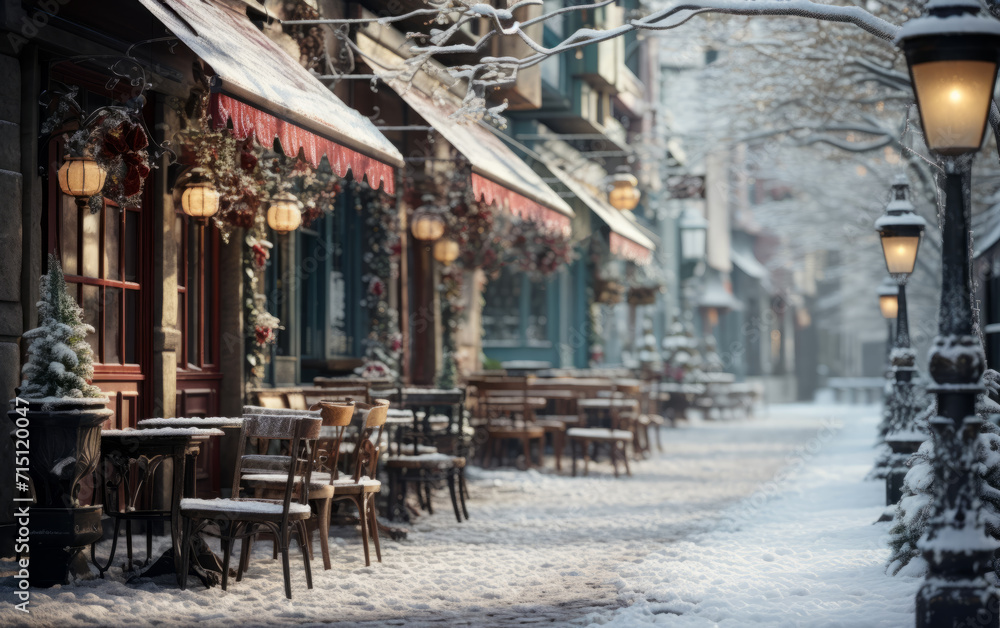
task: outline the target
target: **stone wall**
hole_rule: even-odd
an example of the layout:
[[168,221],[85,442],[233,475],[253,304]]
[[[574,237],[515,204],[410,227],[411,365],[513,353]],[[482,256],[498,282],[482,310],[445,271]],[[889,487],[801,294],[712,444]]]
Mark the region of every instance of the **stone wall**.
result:
[[[5,401],[14,397],[14,390],[20,381],[20,366],[21,362],[20,339],[25,321],[21,300],[22,272],[26,265],[21,254],[28,253],[22,245],[23,230],[21,142],[21,73],[18,58],[0,55],[0,84],[6,86],[0,92],[0,215],[3,225],[0,229],[0,399]],[[0,524],[13,522],[13,467],[12,444],[9,438],[0,438],[0,503]],[[7,425],[7,418],[2,417],[0,424]]]

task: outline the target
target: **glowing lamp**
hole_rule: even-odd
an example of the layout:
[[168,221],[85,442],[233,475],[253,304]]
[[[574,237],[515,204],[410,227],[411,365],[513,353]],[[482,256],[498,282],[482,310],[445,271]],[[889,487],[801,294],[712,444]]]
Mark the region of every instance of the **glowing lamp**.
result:
[[886,208],[885,214],[876,221],[875,227],[879,234],[888,272],[893,275],[907,275],[913,272],[922,235],[926,225],[925,220],[915,213],[913,204],[909,201],[909,186],[905,176],[899,176],[892,186],[892,197]]
[[943,155],[960,155],[977,151],[983,141],[1000,58],[1000,21],[979,16],[980,6],[978,0],[930,0],[923,16],[906,22],[900,30],[895,43],[904,50],[927,144],[931,150]]
[[886,319],[890,319],[895,320],[898,315],[898,285],[887,276],[879,287],[877,293],[879,300],[879,305],[882,316]]
[[282,234],[290,232],[298,228],[301,223],[302,217],[299,200],[290,192],[282,192],[272,197],[267,214],[267,222],[271,229]]
[[98,193],[103,189],[108,173],[94,160],[88,157],[73,157],[67,155],[57,173],[57,179],[61,190],[64,194],[76,197],[77,206],[86,207],[90,198]]
[[181,198],[181,204],[183,212],[190,217],[204,221],[216,214],[219,209],[220,195],[208,180],[189,183],[186,187]]
[[433,258],[447,267],[458,258],[460,252],[458,243],[448,238],[440,238],[435,243],[433,247]]
[[631,211],[637,206],[641,196],[641,192],[637,187],[639,182],[634,175],[619,170],[611,179],[611,185],[608,196],[608,200],[609,204],[619,210],[626,211]]

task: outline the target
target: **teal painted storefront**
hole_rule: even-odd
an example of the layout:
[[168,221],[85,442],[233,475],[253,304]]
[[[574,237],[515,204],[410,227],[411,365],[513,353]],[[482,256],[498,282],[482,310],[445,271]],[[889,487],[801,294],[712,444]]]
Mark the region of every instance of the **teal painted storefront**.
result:
[[[589,324],[587,297],[588,281],[587,263],[578,255],[577,260],[548,279],[534,280],[527,274],[508,267],[492,286],[488,285],[484,293],[483,317],[484,321],[483,351],[487,358],[501,362],[515,360],[548,361],[553,367],[582,368],[587,366],[589,348],[587,343]],[[487,321],[494,320],[504,316],[512,321],[508,326],[487,325]],[[538,310],[541,303],[546,308],[544,313]],[[544,324],[538,322],[539,316],[544,316]],[[500,328],[503,333],[490,334]]]

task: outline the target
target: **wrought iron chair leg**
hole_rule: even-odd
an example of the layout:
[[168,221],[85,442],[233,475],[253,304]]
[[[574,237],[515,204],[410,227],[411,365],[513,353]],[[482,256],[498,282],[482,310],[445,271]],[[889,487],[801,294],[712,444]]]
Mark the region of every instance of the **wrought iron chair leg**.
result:
[[115,517],[115,525],[114,534],[112,538],[112,544],[109,557],[107,563],[102,567],[98,562],[96,558],[96,543],[91,544],[91,561],[98,569],[100,578],[104,579],[105,572],[109,570],[112,564],[116,551],[121,521],[118,517]]
[[249,558],[251,550],[251,535],[248,535],[243,538],[241,543],[240,558],[238,564],[238,568],[236,580],[237,582],[241,581],[248,566]]
[[461,523],[462,521],[461,515],[458,504],[456,492],[455,470],[449,471],[447,479],[450,496],[455,516],[458,522]]
[[286,529],[279,531],[274,535],[281,538],[281,546],[280,550],[282,559],[283,576],[284,580],[286,598],[291,599],[292,595],[290,581],[290,573],[289,554],[288,550],[290,543],[290,529]]
[[375,503],[375,494],[371,493],[364,493],[364,499],[368,502],[366,506],[368,521],[368,531],[375,546],[376,555],[377,561],[381,563],[381,556],[376,504]]
[[301,550],[305,569],[307,589],[313,589],[311,570],[311,543],[302,541],[308,538],[306,535],[307,529],[305,521],[298,521],[297,526]]
[[353,498],[358,509],[361,526],[361,532],[363,543],[365,562],[366,566],[370,566],[370,557],[369,540],[367,503],[363,496]]
[[229,567],[234,541],[233,537],[235,524],[231,522],[227,525],[227,530],[222,537],[223,554],[222,575],[222,589],[227,590],[229,574]]
[[182,552],[181,563],[180,586],[181,590],[185,590],[189,570],[190,560],[190,556],[192,551],[191,544],[191,538],[193,530],[193,520],[185,516],[181,541],[181,550]]
[[132,538],[132,521],[128,518],[126,521],[126,537],[127,559],[127,567],[126,571],[133,572],[133,561]]
[[468,491],[464,472],[464,468],[459,471],[459,496],[463,515],[467,521],[469,517],[466,506],[466,498],[468,495]]
[[424,480],[423,487],[426,494],[426,509],[429,514],[433,514],[432,496],[431,477],[425,477]]

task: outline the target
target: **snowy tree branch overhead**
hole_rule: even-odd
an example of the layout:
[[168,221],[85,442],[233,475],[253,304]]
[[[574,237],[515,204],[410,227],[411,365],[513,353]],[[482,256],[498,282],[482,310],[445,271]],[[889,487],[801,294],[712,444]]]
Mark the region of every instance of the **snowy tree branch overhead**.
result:
[[[810,0],[681,0],[615,27],[605,29],[579,28],[554,45],[546,46],[532,38],[525,29],[566,14],[597,9],[614,4],[616,0],[606,0],[559,8],[521,22],[514,15],[522,7],[542,4],[540,0],[521,0],[504,9],[472,0],[430,0],[425,7],[399,15],[356,19],[302,20],[284,22],[288,24],[314,24],[343,25],[400,23],[435,16],[426,32],[410,32],[406,34],[414,44],[402,69],[383,69],[394,78],[408,80],[435,61],[447,56],[464,56],[462,64],[445,64],[445,70],[453,79],[465,82],[466,95],[456,116],[476,120],[486,117],[502,125],[506,102],[490,106],[486,98],[489,89],[509,86],[517,80],[519,70],[534,66],[553,56],[616,38],[634,31],[663,31],[677,28],[699,15],[712,14],[752,17],[784,16],[851,25],[872,36],[889,50],[894,50],[893,41],[901,27],[885,18],[912,16],[915,8],[911,2],[886,0],[875,5],[862,3],[839,5]],[[853,68],[857,83],[873,83],[901,93],[890,98],[911,98],[908,73],[894,69],[885,59],[854,58],[829,59],[842,74],[845,67]],[[490,42],[501,37],[515,37],[533,52],[524,57],[504,56],[480,56]],[[486,19],[488,27],[470,42],[465,24]],[[991,129],[1000,138],[1000,111],[994,105],[990,118]],[[838,139],[822,137],[817,140],[853,150],[858,149]],[[890,143],[880,139],[861,150],[883,148]],[[1000,13],[1000,0],[987,2],[993,15]],[[474,62],[466,61],[469,56],[477,57]],[[823,60],[816,60],[817,66],[824,65]]]

